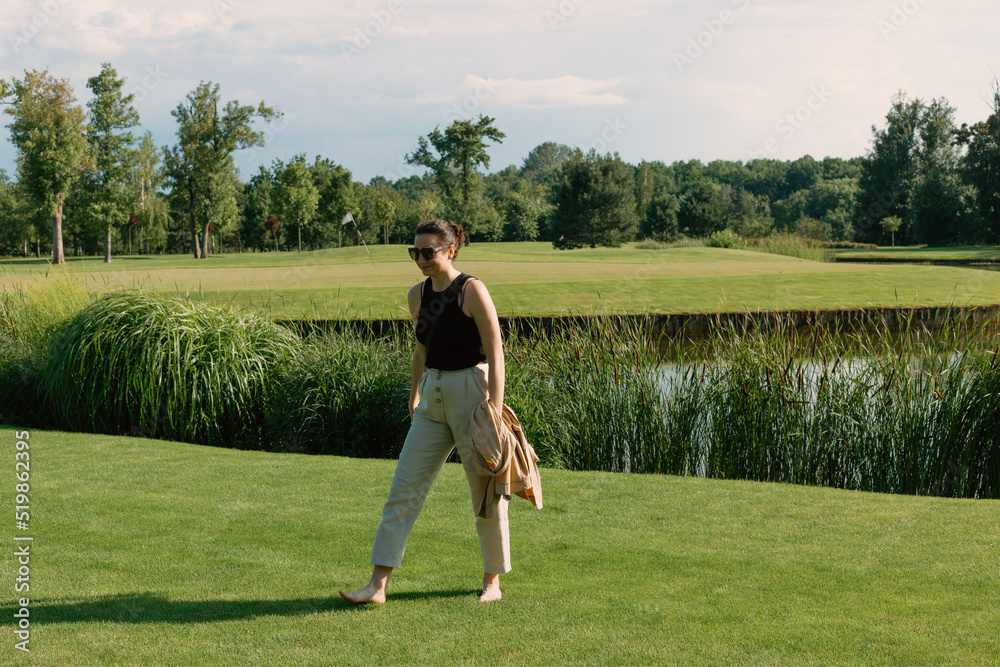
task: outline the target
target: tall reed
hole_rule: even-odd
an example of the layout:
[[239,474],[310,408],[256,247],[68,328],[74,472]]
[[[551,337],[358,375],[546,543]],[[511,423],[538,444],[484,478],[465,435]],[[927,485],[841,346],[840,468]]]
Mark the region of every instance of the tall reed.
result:
[[1000,399],[997,384],[997,362],[989,335],[975,327],[959,327],[933,335],[907,328],[898,336],[832,333],[815,336],[812,343],[787,331],[722,336],[715,352],[722,361],[704,362],[665,389],[674,400],[699,401],[699,422],[689,455],[699,462],[700,474],[829,486],[878,492],[1000,498],[1000,431],[996,430]]
[[367,335],[312,332],[306,338],[301,352],[289,361],[282,370],[268,404],[268,421],[276,446],[285,451],[364,457],[391,458],[398,456],[409,425],[408,413],[411,336],[399,332],[380,339],[369,331]]
[[631,320],[615,318],[612,325],[597,319],[582,327],[566,326],[536,332],[526,337],[508,340],[508,376],[507,401],[520,416],[527,436],[545,464],[580,469],[644,472],[657,469],[668,445],[668,433],[659,428],[658,374],[656,361],[659,355],[655,340],[642,325]]

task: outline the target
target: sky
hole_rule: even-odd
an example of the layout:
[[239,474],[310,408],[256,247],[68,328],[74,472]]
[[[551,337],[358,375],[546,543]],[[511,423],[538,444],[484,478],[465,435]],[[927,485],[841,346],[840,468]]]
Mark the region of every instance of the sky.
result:
[[[261,100],[285,113],[281,121],[259,126],[267,138],[266,147],[239,151],[235,160],[245,181],[260,167],[304,153],[310,161],[318,154],[344,165],[363,183],[380,174],[392,180],[424,172],[404,162],[420,137],[460,119],[489,115],[506,138],[490,148],[489,172],[520,163],[533,147],[547,141],[620,154],[625,161],[729,160],[858,157],[869,149],[873,124],[881,126],[896,91],[926,100],[945,97],[956,110],[955,121],[973,123],[989,116],[995,77],[1000,73],[1000,4],[993,0],[714,0],[699,3],[670,0],[283,0],[152,0],[131,4],[115,0],[5,0],[0,19],[0,76],[9,80],[36,68],[70,80],[81,104],[89,98],[86,82],[108,61],[125,77],[143,124],[159,146],[174,145],[176,126],[171,113],[202,80],[220,84],[222,98],[256,106]],[[0,129],[0,168],[15,172],[15,153],[5,126]]]

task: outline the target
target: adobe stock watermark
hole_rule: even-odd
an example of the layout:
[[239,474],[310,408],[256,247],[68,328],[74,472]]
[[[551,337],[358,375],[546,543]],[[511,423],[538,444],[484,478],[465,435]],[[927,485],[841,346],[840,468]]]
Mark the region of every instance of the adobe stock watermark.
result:
[[132,88],[129,92],[133,97],[134,103],[141,103],[148,97],[150,93],[156,90],[169,74],[161,70],[160,65],[154,66],[147,66],[145,70],[145,75],[142,79],[139,85]]
[[367,21],[363,26],[356,27],[351,42],[340,42],[341,53],[348,63],[365,49],[381,34],[383,30],[391,24],[394,18],[402,12],[403,6],[401,0],[389,0],[385,8],[371,13],[372,20]]
[[695,63],[723,34],[727,27],[735,23],[740,13],[750,6],[752,0],[731,0],[732,4],[737,5],[737,10],[727,9],[723,10],[715,17],[701,21],[704,29],[688,37],[687,44],[683,49],[674,51],[673,58],[678,72],[683,72],[685,68]]
[[608,146],[618,140],[629,126],[623,123],[617,115],[614,119],[609,118],[605,119],[605,124],[599,135],[590,142],[589,148],[593,150],[598,154],[604,154],[608,152]]
[[778,137],[773,136],[766,139],[760,148],[747,151],[751,159],[765,159],[770,157],[780,149],[782,139],[786,141],[790,139],[807,123],[811,120],[816,112],[823,108],[834,95],[832,91],[828,90],[825,84],[810,87],[810,93],[805,102],[794,110],[786,114],[775,123],[775,130],[779,133]]
[[[283,108],[276,119],[267,121],[262,131],[264,146],[287,128],[290,120],[296,119],[295,115],[289,114]],[[248,162],[254,159],[257,155],[258,146],[254,146],[237,151],[240,162]]]
[[905,0],[900,4],[893,5],[892,10],[888,20],[880,19],[876,24],[884,40],[888,40],[891,34],[897,32],[908,23],[913,16],[917,14],[921,7],[926,4],[927,0]]
[[[504,82],[494,79],[491,74],[484,79],[477,77],[470,77],[475,83],[472,93],[457,101],[442,112],[441,119],[442,123],[447,126],[459,120],[466,121],[472,120],[474,115],[480,112],[481,105],[501,87]],[[410,151],[398,155],[398,163],[395,171],[388,171],[384,173],[385,178],[391,181],[396,181],[423,173],[424,167],[411,164],[407,159],[420,145],[414,142]]]
[[548,10],[544,13],[551,31],[555,31],[561,23],[568,21],[569,19],[586,0],[561,0],[555,10]]
[[[23,534],[14,536],[15,580],[14,591],[23,595],[30,592],[31,552],[33,537],[25,533],[30,530],[31,513],[32,509],[30,501],[30,431],[23,431],[13,434],[16,440],[14,497],[15,503],[15,528]],[[31,630],[30,611],[30,598],[25,596],[15,599],[14,634],[18,640],[14,644],[15,649],[30,653]]]
[[458,120],[471,120],[474,114],[478,113],[482,103],[489,99],[504,82],[493,79],[491,74],[485,79],[475,77],[476,85],[472,93],[445,110],[442,116],[442,121],[449,125]]
[[34,37],[55,18],[64,6],[62,0],[39,0],[38,5],[39,11],[35,12],[30,18],[24,20],[19,30],[14,30],[8,33],[8,40],[15,53],[19,53],[22,46],[27,46]]
[[243,4],[243,0],[215,0],[213,7],[217,17],[220,21],[226,18],[227,15]]
[[411,151],[398,156],[398,165],[395,171],[389,171],[385,173],[385,178],[390,181],[394,182],[402,179],[406,179],[421,173],[424,167],[418,167],[407,162],[407,156],[418,148],[418,144],[414,143]]

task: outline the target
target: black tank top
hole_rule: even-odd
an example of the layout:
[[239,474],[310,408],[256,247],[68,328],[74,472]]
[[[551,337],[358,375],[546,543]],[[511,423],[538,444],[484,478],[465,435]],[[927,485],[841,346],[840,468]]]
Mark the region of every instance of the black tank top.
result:
[[[472,367],[486,360],[479,331],[473,318],[466,316],[459,305],[459,297],[465,284],[472,276],[462,273],[442,292],[434,292],[430,277],[423,285],[421,302],[415,336],[427,349],[425,364],[427,368],[450,371]],[[428,334],[432,334],[432,339],[428,341]]]

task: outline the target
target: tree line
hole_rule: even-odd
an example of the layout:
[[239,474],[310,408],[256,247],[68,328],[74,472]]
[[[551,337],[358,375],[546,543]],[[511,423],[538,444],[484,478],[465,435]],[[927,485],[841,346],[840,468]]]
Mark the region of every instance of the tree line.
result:
[[[7,255],[51,254],[54,263],[64,262],[64,245],[74,254],[144,253],[190,253],[198,259],[220,252],[308,250],[365,243],[408,243],[418,221],[439,216],[462,223],[476,241],[548,241],[561,248],[619,244],[638,239],[667,242],[729,230],[747,239],[788,232],[820,241],[890,244],[1000,243],[1000,87],[995,85],[992,113],[982,122],[958,127],[947,99],[911,99],[902,91],[893,98],[883,126],[872,126],[872,145],[865,156],[850,159],[805,157],[788,161],[769,159],[625,163],[617,154],[600,154],[551,142],[538,145],[518,164],[488,174],[490,146],[506,138],[492,118],[459,119],[422,137],[406,161],[426,172],[392,181],[378,175],[367,183],[356,182],[347,168],[326,157],[301,154],[261,167],[243,182],[234,156],[264,146],[270,129],[282,121],[282,114],[262,101],[253,106],[222,100],[219,84],[202,82],[171,112],[177,124],[175,145],[157,148],[148,132],[139,136],[140,119],[122,77],[107,63],[86,83],[92,94],[85,108],[78,105],[69,81],[36,70],[0,83],[11,140],[17,150],[16,180],[0,170],[0,253]],[[341,224],[349,213],[357,225]]]

